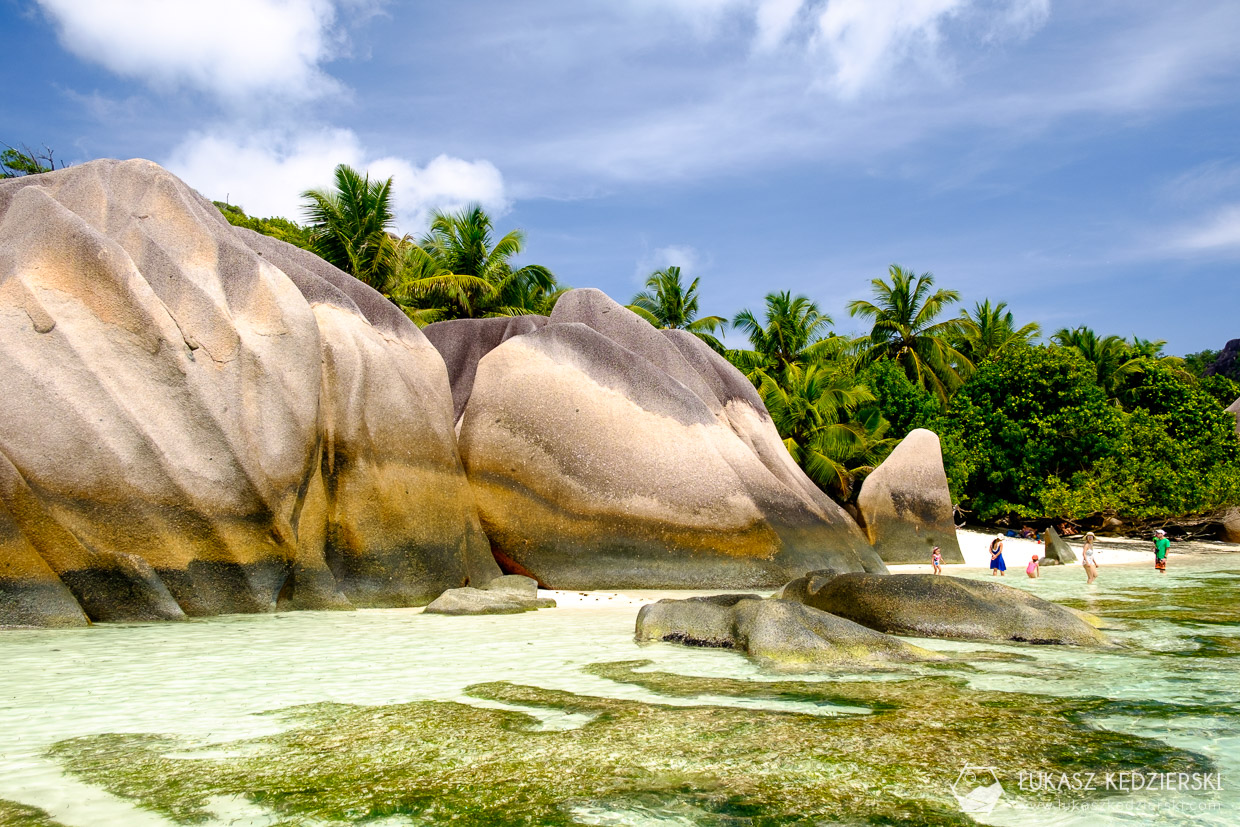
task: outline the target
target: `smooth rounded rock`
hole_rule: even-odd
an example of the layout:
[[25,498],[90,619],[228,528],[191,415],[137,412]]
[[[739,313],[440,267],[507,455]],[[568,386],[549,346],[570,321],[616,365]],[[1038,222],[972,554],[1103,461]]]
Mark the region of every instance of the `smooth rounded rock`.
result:
[[23,577],[0,577],[0,604],[29,584],[45,596],[63,593],[28,560],[31,549],[90,618],[98,620],[144,620],[274,609],[419,604],[473,576],[484,582],[499,574],[482,533],[455,445],[450,387],[442,358],[400,311],[373,290],[304,251],[228,224],[213,206],[170,173],[147,161],[98,161],[50,173],[0,182],[0,370],[7,398],[0,410],[0,493],[6,515],[0,530],[13,538],[3,552]]
[[803,571],[832,566],[844,571],[886,570],[852,520],[808,481],[788,456],[756,394],[742,389],[743,376],[707,348],[660,332],[598,291],[572,291],[560,299],[548,325],[502,342],[480,360],[460,426],[461,453],[493,551],[505,571],[528,575],[547,587],[564,589],[776,587]]
[[1109,645],[1108,639],[1068,609],[1004,584],[929,574],[900,574],[878,575],[847,573],[833,578],[807,600],[808,605],[889,634],[920,637],[1096,646]]
[[744,652],[762,665],[783,671],[845,666],[861,666],[885,662],[903,662],[942,659],[941,655],[796,602],[779,599],[763,599],[753,594],[730,594],[686,599],[667,599],[641,607],[636,624],[636,639],[640,641],[662,641],[694,646],[735,649]]
[[936,434],[926,429],[916,429],[909,433],[883,462],[864,479],[857,503],[864,530],[879,556],[887,563],[929,563],[933,546],[940,546],[944,563],[964,563],[956,533],[951,497],[943,465],[940,441]]

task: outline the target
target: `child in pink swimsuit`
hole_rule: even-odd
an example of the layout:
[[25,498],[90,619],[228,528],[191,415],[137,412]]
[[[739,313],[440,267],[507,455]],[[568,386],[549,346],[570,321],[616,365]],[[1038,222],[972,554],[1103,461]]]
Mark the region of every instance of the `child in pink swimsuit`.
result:
[[933,574],[941,574],[941,567],[942,557],[940,547],[935,546],[932,551],[932,556]]
[[1040,571],[1038,562],[1039,558],[1037,554],[1033,554],[1031,562],[1027,566],[1026,570],[1028,577],[1033,578],[1039,577]]

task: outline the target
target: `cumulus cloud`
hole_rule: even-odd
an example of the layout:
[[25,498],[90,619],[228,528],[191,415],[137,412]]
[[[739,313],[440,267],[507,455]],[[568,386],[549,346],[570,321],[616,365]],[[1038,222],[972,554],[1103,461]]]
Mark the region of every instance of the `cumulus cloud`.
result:
[[250,134],[242,139],[224,133],[196,133],[184,140],[165,162],[165,166],[208,197],[219,201],[226,198],[256,216],[282,216],[298,220],[301,216],[301,191],[332,185],[334,166],[345,163],[378,178],[393,177],[393,198],[399,231],[415,233],[423,231],[431,209],[453,210],[474,201],[497,213],[509,208],[502,174],[487,160],[468,161],[441,154],[421,167],[406,158],[375,156],[364,148],[355,133],[346,129],[325,129],[292,135],[269,131]]
[[213,0],[209,3],[154,0],[36,0],[57,28],[61,44],[76,56],[100,64],[112,72],[163,89],[190,87],[235,103],[258,94],[276,94],[304,100],[338,88],[338,84],[318,68],[338,52],[343,41],[335,31],[336,5],[332,0]]

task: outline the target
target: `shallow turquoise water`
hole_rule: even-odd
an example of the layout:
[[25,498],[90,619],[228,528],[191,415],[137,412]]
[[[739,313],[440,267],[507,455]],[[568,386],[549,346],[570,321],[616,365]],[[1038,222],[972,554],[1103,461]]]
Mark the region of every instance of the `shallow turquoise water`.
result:
[[[654,669],[684,674],[762,680],[774,678],[733,652],[633,643],[634,608],[627,606],[544,611],[517,616],[449,618],[398,610],[223,617],[180,624],[102,625],[86,630],[0,632],[0,798],[38,806],[66,825],[168,825],[168,820],[63,774],[46,753],[50,745],[69,737],[108,733],[164,733],[223,743],[280,730],[284,722],[258,713],[321,701],[374,705],[432,699],[489,705],[462,693],[472,683],[504,681],[578,693],[651,702],[761,707],[827,714],[854,714],[856,709],[711,696],[680,700],[587,674],[581,667],[598,662],[651,659]],[[1096,586],[1087,588],[1079,566],[1045,570],[1037,581],[1013,570],[1003,582],[1125,622],[1128,628],[1110,633],[1124,648],[1104,653],[1058,647],[992,646],[939,641],[917,641],[944,652],[1015,651],[1032,659],[983,661],[963,677],[975,688],[1029,693],[1032,710],[1041,696],[1154,700],[1205,707],[1167,720],[1126,716],[1095,721],[1096,725],[1163,740],[1214,760],[1223,790],[1206,793],[1157,792],[1096,797],[1066,808],[1033,809],[1003,799],[981,822],[993,824],[1240,824],[1240,717],[1225,712],[1240,705],[1240,559],[1229,555],[1173,559],[1171,572],[1161,579],[1148,567],[1105,567]],[[639,809],[628,811],[586,808],[575,814],[584,824],[693,824],[693,813]],[[239,800],[214,802],[215,825],[267,825],[275,820],[260,807]],[[541,712],[546,728],[580,726],[580,715]],[[954,780],[960,768],[944,765],[944,785]]]

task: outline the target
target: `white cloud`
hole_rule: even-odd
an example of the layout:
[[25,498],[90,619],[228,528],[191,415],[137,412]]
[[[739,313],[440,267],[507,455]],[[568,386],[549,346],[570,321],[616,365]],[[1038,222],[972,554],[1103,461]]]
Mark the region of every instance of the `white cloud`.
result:
[[362,146],[356,134],[346,129],[325,129],[292,135],[272,131],[252,133],[240,140],[231,134],[193,133],[174,150],[164,165],[212,200],[228,199],[254,216],[284,216],[298,221],[301,216],[301,193],[307,189],[331,186],[335,165],[345,163],[376,177],[393,177],[393,199],[399,231],[421,233],[431,209],[456,209],[472,201],[498,213],[508,208],[503,177],[497,168],[487,160],[468,161],[441,154],[422,167],[399,157],[375,157]]
[[258,94],[276,94],[304,100],[338,88],[337,82],[319,70],[319,64],[331,58],[342,44],[333,30],[337,10],[333,0],[213,0],[209,3],[179,0],[37,0],[56,25],[62,45],[77,56],[98,63],[116,74],[133,78],[159,89],[191,87],[235,103]]
[[911,57],[918,57],[924,62],[934,62],[941,37],[939,27],[943,21],[962,12],[968,0],[891,0],[887,2],[871,2],[867,0],[831,0],[817,18],[814,48],[822,53],[831,66],[830,85],[843,98],[852,98],[886,78],[896,67]]
[[635,267],[634,280],[643,285],[652,272],[674,266],[681,267],[682,277],[689,281],[696,277],[698,269],[702,262],[700,254],[694,247],[687,245],[669,245],[656,249],[640,258]]
[[1173,236],[1171,246],[1175,249],[1186,252],[1205,252],[1240,251],[1240,204],[1230,204],[1216,211],[1213,215],[1200,221],[1194,226],[1184,228]]

